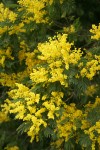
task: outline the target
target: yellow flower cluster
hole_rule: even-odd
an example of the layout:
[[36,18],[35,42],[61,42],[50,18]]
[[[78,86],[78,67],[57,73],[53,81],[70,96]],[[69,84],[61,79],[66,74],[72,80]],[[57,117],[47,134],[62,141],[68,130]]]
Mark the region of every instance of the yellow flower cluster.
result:
[[91,28],[90,31],[93,35],[92,34],[91,39],[95,39],[98,40],[100,39],[100,23],[99,26],[97,26],[93,24],[92,26],[92,30]]
[[6,20],[8,20],[13,23],[14,23],[17,17],[17,14],[7,8],[4,7],[3,3],[0,3],[0,22],[2,22]]
[[[17,85],[18,89],[11,90],[8,94],[13,100],[14,101],[6,100],[4,105],[2,105],[2,108],[6,110],[9,110],[9,112],[15,114],[15,119],[20,119],[27,123],[28,122],[30,122],[30,126],[28,130],[27,131],[28,136],[32,137],[31,138],[31,142],[36,138],[37,142],[39,140],[38,137],[39,133],[41,129],[41,125],[43,125],[42,127],[46,128],[48,120],[49,119],[56,119],[54,118],[60,115],[56,112],[60,109],[60,105],[62,104],[62,100],[63,94],[62,92],[53,92],[51,93],[51,97],[49,101],[47,100],[47,96],[45,95],[40,98],[40,94],[36,94],[30,91],[32,90],[21,84],[16,83],[16,87]],[[40,105],[38,108],[37,105]],[[46,115],[46,119],[44,116]],[[45,115],[44,114],[45,112]]]
[[[34,21],[37,23],[46,23],[48,22],[48,18],[47,16],[48,12],[45,8],[49,5],[52,5],[54,1],[55,0],[41,0],[43,1],[37,0],[31,0],[33,1],[29,0],[19,0],[18,2],[21,7],[19,10],[19,11],[26,10],[26,12],[24,16],[23,17],[23,21],[27,23],[31,23],[29,22]],[[60,4],[64,3],[63,2],[63,0],[60,0]]]
[[73,103],[71,104],[70,105],[70,106],[65,104],[64,106],[65,110],[63,113],[62,117],[60,118],[62,119],[57,122],[57,132],[59,133],[59,137],[62,139],[63,139],[67,142],[68,140],[74,136],[77,129],[77,125],[75,121],[75,119],[81,119],[82,117],[82,111],[77,109],[74,103]]
[[44,82],[48,80],[48,75],[47,77],[48,71],[44,68],[39,68],[36,70],[37,69],[33,69],[33,73],[30,74],[30,78],[31,78],[33,82],[39,83]]
[[[34,76],[36,73],[36,71],[38,75],[37,75],[35,79],[33,75],[33,77],[36,82],[39,81],[39,76],[42,75],[42,79],[45,78],[45,82],[47,79],[47,82],[53,82],[60,81],[61,85],[68,86],[67,79],[67,75],[64,74],[64,71],[65,69],[68,70],[70,65],[74,65],[78,64],[78,63],[82,56],[82,53],[80,49],[77,49],[71,50],[71,45],[72,47],[73,43],[66,42],[67,35],[65,34],[62,35],[58,34],[58,35],[53,38],[54,39],[49,38],[49,41],[45,43],[39,44],[38,46],[38,50],[41,54],[38,57],[38,59],[42,60],[47,63],[48,67],[46,68],[48,68],[44,74],[43,71],[44,69],[41,70],[39,67],[38,71],[39,69],[38,73],[36,69],[33,70],[34,73],[31,74],[31,79],[33,74]],[[37,77],[37,81],[36,79]]]
[[[1,71],[0,76],[0,84],[4,86],[13,87],[15,87],[15,83],[18,82],[18,83],[22,81],[23,81],[24,78],[29,77],[29,76],[33,69],[33,65],[34,66],[37,64],[41,63],[41,60],[36,60],[35,58],[35,54],[31,52],[32,53],[26,52],[28,50],[24,49],[20,51],[19,51],[18,55],[20,63],[23,61],[21,60],[25,60],[26,65],[26,67],[27,65],[26,70],[16,73],[9,73],[11,74],[3,73]],[[5,61],[6,59],[10,59],[12,60],[15,58],[11,56],[11,52],[12,54],[10,47],[9,49],[9,46],[7,50],[0,50],[1,57],[0,58],[1,58],[0,61],[0,65],[3,67],[5,67]]]
[[[63,101],[62,103],[63,93],[61,92],[53,92],[51,93],[51,97],[49,101],[48,102],[47,97],[49,96],[45,95],[41,98],[43,99],[41,99],[39,94],[35,94],[28,88],[21,84],[16,84],[18,87],[18,89],[13,90],[9,92],[9,96],[13,98],[13,101],[7,100],[6,99],[6,104],[3,106],[2,107],[7,110],[11,113],[15,114],[15,119],[20,119],[27,123],[27,122],[31,122],[29,129],[26,131],[29,137],[30,135],[31,139],[31,143],[36,137],[37,142],[39,140],[38,136],[41,129],[41,125],[43,125],[42,127],[46,128],[48,123],[47,123],[49,119],[57,119],[57,128],[54,130],[56,131],[59,138],[56,142],[52,143],[52,145],[56,145],[57,148],[61,148],[60,147],[65,140],[66,142],[71,138],[79,136],[77,131],[80,127],[78,126],[77,125],[77,120],[82,122],[81,123],[81,130],[83,130],[85,134],[88,134],[92,143],[92,150],[94,150],[94,148],[93,148],[96,142],[99,144],[100,140],[100,135],[99,137],[100,131],[100,121],[98,121],[97,120],[96,125],[91,126],[91,123],[87,121],[88,112],[92,109],[100,105],[100,98],[97,97],[95,102],[94,104],[90,104],[90,103],[86,105],[86,109],[85,112],[82,112],[82,110],[77,109],[74,103],[69,104],[71,105],[66,105]],[[62,105],[64,109],[61,118],[59,118],[59,113],[57,113],[58,109],[59,111]],[[95,135],[94,134],[95,130],[98,134],[97,136]],[[76,143],[78,142],[79,138],[80,137],[76,138]],[[39,108],[37,106],[38,104],[41,105]],[[20,99],[20,101],[19,101],[16,99]],[[46,115],[47,117],[45,118],[44,116]]]
[[[89,135],[90,138],[92,142],[91,149],[94,150],[95,150],[95,146],[97,142],[98,143],[100,147],[100,121],[99,119],[96,123],[95,121],[95,125],[90,125],[92,124],[88,122],[87,124],[88,124],[86,128],[84,128],[84,133],[88,135]],[[98,97],[97,96],[95,103],[93,104],[90,103],[86,105],[86,115],[87,113],[88,112],[95,108],[100,106],[100,98]]]
[[20,150],[18,146],[9,146],[11,147],[7,146],[4,150]]
[[[33,52],[28,52],[29,49],[27,45],[24,41],[21,41],[20,44],[21,51],[19,51],[18,56],[20,62],[21,64],[22,60],[25,60],[26,67],[26,71],[20,72],[16,74],[15,73],[8,75],[4,73],[0,73],[2,85],[6,85],[9,86],[13,85],[14,87],[14,82],[18,82],[25,77],[29,76],[30,73],[30,76],[31,80],[37,84],[38,83],[44,82],[48,83],[52,82],[53,83],[57,81],[58,81],[63,85],[67,87],[68,87],[68,80],[67,82],[68,77],[66,73],[65,75],[64,72],[65,70],[69,70],[69,67],[72,65],[77,65],[80,60],[81,60],[82,54],[80,49],[73,48],[75,49],[71,50],[71,45],[72,47],[73,43],[66,42],[67,35],[66,34],[62,34],[62,35],[59,34],[53,38],[49,38],[49,41],[44,43],[39,43],[38,46],[37,50],[36,50]],[[5,56],[3,53],[1,59],[1,65],[4,66],[6,57],[11,59],[15,59],[11,56],[11,48],[7,47],[9,48],[5,51]],[[42,64],[46,64],[46,68],[42,66],[44,65]],[[39,53],[37,59],[36,56],[37,54],[35,53]],[[35,66],[38,64],[38,67]],[[35,67],[34,69],[32,68]]]
[[48,21],[44,19],[44,15],[46,15],[46,11],[42,9],[44,9],[45,8],[46,0],[41,1],[37,0],[32,0],[34,1],[28,0],[20,0],[18,1],[19,5],[23,8],[20,9],[25,9],[26,10],[26,14],[24,18],[23,17],[24,21],[24,22],[29,23],[31,21],[36,21],[36,23],[44,23]]
[[28,52],[24,55],[26,56],[25,63],[27,67],[27,70],[31,73],[33,69],[33,65],[34,67],[37,63],[38,65],[38,60],[35,59],[35,53],[33,52]]
[[8,114],[2,111],[0,111],[0,123],[4,122],[9,121],[9,119]]
[[72,25],[68,27],[63,27],[64,34],[65,33],[69,34],[75,32],[75,29],[73,25]]
[[[84,130],[85,134],[88,134],[89,136],[92,141],[92,150],[95,150],[95,147],[96,141],[99,145],[100,147],[100,121],[97,121],[95,125],[91,127],[87,130]],[[95,133],[97,133],[97,136],[95,136]]]
[[15,58],[11,56],[12,52],[12,51],[10,47],[6,48],[8,49],[0,49],[0,64],[3,68],[5,65],[5,59],[8,59],[6,58],[13,60]]
[[72,51],[69,57],[69,63],[74,65],[78,63],[78,62],[81,58],[82,54],[81,49],[76,49]]
[[4,86],[7,86],[13,88],[11,87],[15,87],[15,83],[18,82],[18,83],[22,82],[25,78],[29,76],[30,72],[31,71],[26,71],[29,69],[26,70],[21,72],[8,74],[4,73],[0,73],[0,84]]
[[[31,68],[30,66],[28,66],[28,64],[30,64],[31,66],[34,66],[32,65],[33,64],[33,59],[32,58],[35,55],[33,53],[31,53],[31,56],[30,53],[28,51],[29,51],[29,46],[25,43],[25,40],[23,40],[20,42],[20,51],[18,52],[18,57],[20,62],[20,65],[24,59],[26,61],[26,64],[28,66],[28,68]],[[21,38],[19,37],[19,40],[21,40]],[[30,60],[32,60],[31,63]],[[29,59],[28,59],[29,56]],[[19,31],[20,32],[20,31]],[[29,63],[30,62],[30,63]],[[27,64],[28,63],[28,64]]]
[[2,27],[0,27],[0,35],[1,35],[7,31],[8,29],[8,27],[6,26]]
[[100,60],[94,59],[90,61],[89,60],[86,64],[86,67],[83,68],[80,72],[80,73],[82,77],[86,77],[90,80],[94,79],[92,78],[97,74],[95,73],[99,73],[100,69],[100,62],[99,64]]
[[88,96],[91,96],[91,98],[96,91],[97,91],[98,85],[91,85],[89,87],[88,85],[86,92],[85,90],[85,94]]
[[0,73],[0,84],[4,86],[13,87],[15,86],[16,78],[16,74],[13,73],[13,74]]
[[0,107],[2,108],[0,112],[0,123],[8,121],[10,121],[9,114],[8,116],[9,110],[10,108],[8,104],[6,104],[10,101],[7,99],[6,99],[4,104],[2,105],[1,103]]
[[[22,18],[22,22],[20,23],[18,24],[20,25],[15,25],[10,28],[10,32],[9,33],[10,35],[13,34],[14,30],[16,32],[20,31],[21,32],[25,32],[25,29],[22,29],[23,23],[23,22],[25,23],[29,23],[33,21],[35,21],[37,23],[46,23],[48,22],[48,18],[47,16],[48,12],[45,8],[49,5],[51,5],[55,2],[52,0],[41,0],[43,1],[37,0],[19,0],[18,3],[20,6],[21,7],[16,10],[19,12],[20,12],[24,10],[25,10],[25,12]],[[8,9],[10,8],[5,8],[3,3],[0,3],[0,22],[2,22],[8,20],[13,23],[16,21],[18,14],[17,14],[12,11]],[[8,28],[7,26],[3,27],[0,27],[0,34],[1,34],[9,29]],[[59,0],[60,4],[64,3],[63,2],[63,0]]]
[[[73,103],[69,105],[64,104],[64,109],[66,110],[64,110],[61,118],[59,119],[61,120],[57,120],[57,127],[55,132],[57,132],[59,139],[58,137],[57,141],[56,141],[51,144],[56,146],[56,148],[60,149],[60,148],[64,141],[66,142],[70,139],[75,137],[76,140],[75,143],[79,143],[78,142],[80,139],[78,132],[79,132],[78,129],[82,129],[80,130],[84,132],[84,134],[89,135],[89,137],[92,143],[91,148],[93,150],[95,150],[95,145],[97,142],[100,146],[100,121],[98,121],[94,124],[96,125],[91,125],[91,122],[87,119],[88,117],[88,111],[89,113],[92,109],[98,107],[96,106],[100,106],[100,98],[98,97],[97,96],[95,103],[93,104],[90,103],[86,105],[85,110],[85,111],[80,110],[76,108],[75,104]],[[81,122],[80,126],[78,126],[78,122]],[[84,145],[83,146],[84,148]]]
[[9,35],[21,33],[25,33],[26,31],[26,29],[24,29],[24,23],[22,22],[17,25],[14,25],[9,28]]
[[[87,111],[87,112],[91,111],[89,110],[97,107],[98,106],[100,106],[100,97],[97,96],[94,103],[93,104],[89,102],[89,103],[85,105],[85,107]],[[90,108],[91,109],[89,109],[89,108]]]

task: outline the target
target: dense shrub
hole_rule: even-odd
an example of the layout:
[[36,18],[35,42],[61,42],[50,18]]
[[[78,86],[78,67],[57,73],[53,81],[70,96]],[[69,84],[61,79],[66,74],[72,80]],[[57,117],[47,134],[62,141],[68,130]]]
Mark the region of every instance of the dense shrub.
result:
[[[100,47],[100,32],[99,15],[97,15],[100,10],[98,5],[100,4],[98,0],[86,1],[82,2],[78,0],[31,0],[7,1],[3,0],[0,4],[0,87],[1,91],[0,102],[0,150],[68,150],[77,149],[92,150],[98,150],[100,146],[100,97],[99,93],[100,89],[99,83],[100,59],[99,51]],[[97,6],[97,10],[94,9],[93,5]]]

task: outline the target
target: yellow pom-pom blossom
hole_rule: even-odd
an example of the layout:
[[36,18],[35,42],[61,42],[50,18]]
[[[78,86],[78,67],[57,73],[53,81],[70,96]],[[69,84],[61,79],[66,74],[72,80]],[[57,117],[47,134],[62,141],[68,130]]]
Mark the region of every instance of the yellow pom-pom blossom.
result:
[[[7,21],[13,24],[14,24],[17,18],[17,14],[9,9],[10,8],[5,8],[4,4],[2,3],[0,3],[0,22],[4,22]],[[0,27],[0,35],[7,31],[9,31],[9,25],[8,27],[5,23],[5,25]]]
[[[78,64],[78,63],[81,58],[82,54],[80,49],[77,49],[71,50],[73,43],[66,42],[67,35],[65,34],[61,35],[59,34],[53,38],[49,38],[49,41],[44,43],[39,43],[38,46],[38,51],[40,54],[38,55],[38,59],[44,62],[45,65],[46,63],[46,68],[41,66],[43,65],[42,64],[36,68],[35,66],[35,68],[31,74],[30,73],[30,78],[31,78],[33,82],[38,83],[44,82],[48,83],[52,82],[53,83],[57,81],[58,81],[63,85],[67,87],[68,85],[67,79],[68,77],[64,72],[65,70],[69,70],[69,66],[71,65],[75,66],[74,65]],[[39,78],[40,77],[42,78]]]
[[39,68],[36,70],[37,69],[33,69],[33,73],[30,74],[30,77],[34,83],[34,81],[37,83],[44,82],[48,80],[47,73],[48,75],[48,71],[44,68]]
[[90,80],[94,79],[93,78],[97,73],[98,72],[99,74],[100,69],[100,65],[98,60],[94,59],[96,60],[92,60],[86,63],[86,67],[83,68],[80,73],[82,77],[86,77]]
[[17,17],[17,14],[7,8],[4,7],[3,3],[0,3],[0,22],[2,22],[6,20],[8,20],[13,23],[14,23]]
[[[32,137],[31,138],[31,142],[36,138],[37,142],[39,140],[38,136],[40,131],[41,131],[41,125],[42,127],[42,128],[46,128],[48,123],[49,118],[50,119],[54,119],[53,120],[59,116],[58,109],[59,111],[61,104],[62,106],[62,101],[63,93],[61,92],[52,92],[51,94],[51,98],[48,99],[48,98],[45,94],[41,99],[40,94],[36,94],[32,92],[29,88],[21,84],[16,83],[16,87],[17,85],[18,89],[11,90],[8,94],[10,95],[8,96],[14,100],[12,101],[6,100],[5,103],[6,104],[2,106],[4,110],[5,109],[9,109],[9,114],[10,113],[13,114],[11,113],[15,114],[15,119],[19,119],[24,121],[25,123],[30,122],[29,128],[24,132],[27,132],[28,136]],[[8,107],[9,105],[9,108]]]
[[[36,23],[43,23],[48,22],[44,19],[44,15],[46,15],[46,11],[42,9],[44,9],[45,8],[46,0],[42,1],[36,0],[30,1],[32,0],[20,0],[18,1],[19,5],[23,8],[21,9],[25,9],[26,11],[25,17],[22,19],[25,19],[24,22],[36,21]],[[20,12],[20,9],[19,10]]]
[[95,39],[98,40],[100,39],[100,23],[99,26],[97,26],[93,24],[92,26],[92,30],[91,28],[90,31],[93,35],[92,34],[91,39]]

